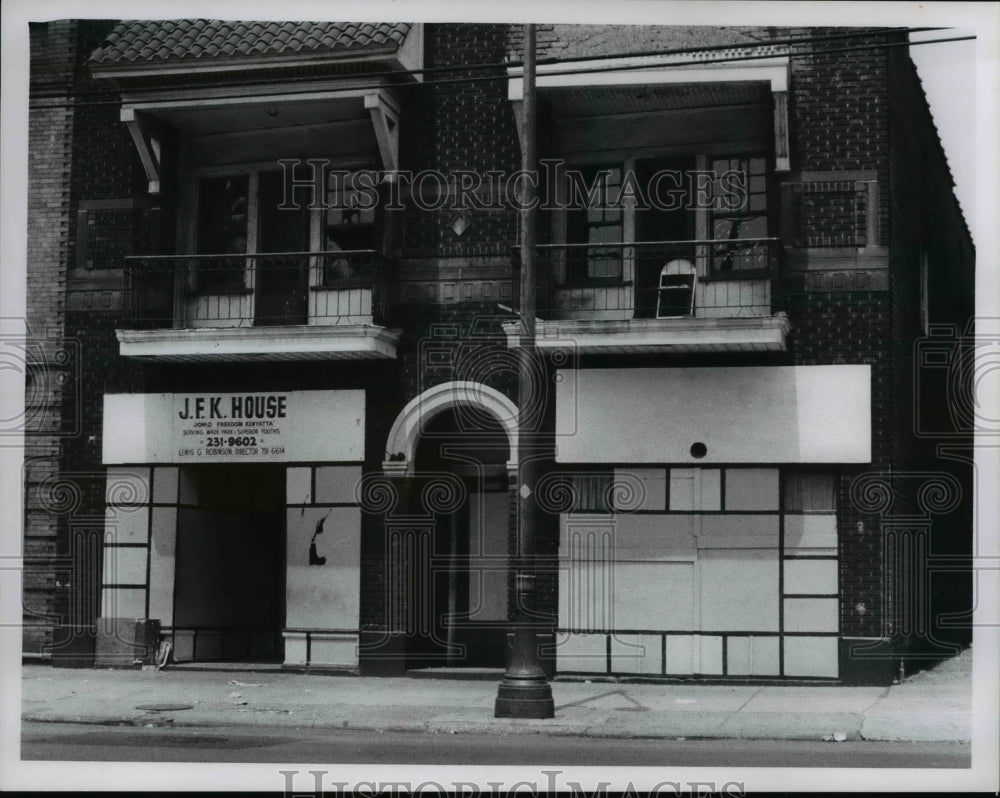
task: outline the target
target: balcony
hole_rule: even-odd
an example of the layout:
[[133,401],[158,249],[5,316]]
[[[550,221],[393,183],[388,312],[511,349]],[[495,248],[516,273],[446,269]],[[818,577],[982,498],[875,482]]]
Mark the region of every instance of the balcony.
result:
[[[772,238],[737,239],[538,246],[536,251],[538,282],[536,341],[541,350],[570,346],[583,353],[785,351],[789,325],[778,298],[779,240]],[[518,324],[504,325],[510,347],[519,345]]]
[[383,256],[372,250],[231,255],[201,255],[129,257],[125,259],[126,293],[130,328],[117,330],[121,356],[170,362],[369,359],[395,358],[399,332],[387,329],[386,265]]

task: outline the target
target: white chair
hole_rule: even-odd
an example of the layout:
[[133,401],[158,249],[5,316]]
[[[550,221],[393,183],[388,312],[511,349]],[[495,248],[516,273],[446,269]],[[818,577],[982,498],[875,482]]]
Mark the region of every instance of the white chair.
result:
[[675,259],[670,261],[661,269],[657,297],[657,318],[674,318],[692,316],[694,312],[694,300],[696,291],[697,275],[694,265],[690,261],[683,259]]

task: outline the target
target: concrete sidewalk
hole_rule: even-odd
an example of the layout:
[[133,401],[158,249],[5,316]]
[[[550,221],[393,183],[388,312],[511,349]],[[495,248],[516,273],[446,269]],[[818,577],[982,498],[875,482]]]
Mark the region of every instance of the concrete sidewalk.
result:
[[53,668],[47,665],[24,665],[22,709],[24,721],[189,726],[233,725],[501,734],[524,733],[624,738],[864,739],[890,741],[969,741],[971,737],[971,649],[954,658],[892,687],[708,685],[557,681],[552,684],[557,717],[545,720],[493,719],[496,682],[440,679],[340,677],[272,671],[220,671],[172,669],[140,671]]

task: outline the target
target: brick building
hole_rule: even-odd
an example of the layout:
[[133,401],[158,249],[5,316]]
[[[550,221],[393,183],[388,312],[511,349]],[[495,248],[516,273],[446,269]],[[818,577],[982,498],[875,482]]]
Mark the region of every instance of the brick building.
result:
[[[108,662],[134,619],[154,619],[175,660],[275,660],[288,666],[394,674],[421,667],[502,667],[513,598],[509,565],[516,550],[520,121],[522,117],[521,25],[249,23],[71,21],[33,24],[28,322],[51,337],[40,363],[65,363],[39,407],[26,470],[26,548],[38,562],[26,580],[26,652],[51,656],[55,664]],[[550,673],[880,682],[969,640],[971,526],[971,425],[960,409],[968,393],[974,252],[903,31],[870,30],[539,25],[539,214],[536,403],[538,614]]]

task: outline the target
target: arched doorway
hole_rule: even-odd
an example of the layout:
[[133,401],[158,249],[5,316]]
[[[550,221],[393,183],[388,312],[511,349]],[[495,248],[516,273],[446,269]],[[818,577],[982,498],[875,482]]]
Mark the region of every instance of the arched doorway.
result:
[[511,454],[509,432],[493,412],[477,405],[454,404],[422,418],[411,461],[411,511],[431,519],[410,561],[408,601],[416,632],[407,640],[407,668],[448,667],[505,667],[510,516],[507,467]]

